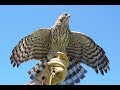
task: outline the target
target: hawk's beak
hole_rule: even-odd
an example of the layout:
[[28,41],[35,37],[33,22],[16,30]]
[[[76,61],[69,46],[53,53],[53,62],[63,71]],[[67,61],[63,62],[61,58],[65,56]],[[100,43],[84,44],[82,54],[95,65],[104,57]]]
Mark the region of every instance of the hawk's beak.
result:
[[66,15],[69,17],[72,15],[70,14]]

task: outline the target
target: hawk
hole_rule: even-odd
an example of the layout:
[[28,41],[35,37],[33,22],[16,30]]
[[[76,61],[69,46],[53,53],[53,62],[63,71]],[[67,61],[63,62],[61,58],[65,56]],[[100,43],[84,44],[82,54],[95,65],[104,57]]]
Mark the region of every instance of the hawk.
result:
[[[78,32],[74,32],[70,30],[69,25],[69,20],[71,15],[67,13],[64,13],[60,15],[51,28],[42,28],[23,38],[15,47],[12,52],[12,54],[10,58],[11,62],[12,65],[13,63],[13,67],[17,66],[17,67],[22,63],[31,60],[39,60],[43,62],[51,59],[57,57],[57,53],[58,51],[62,52],[66,54],[69,60],[69,65],[67,69],[68,70],[66,79],[62,82],[58,83],[58,85],[73,85],[80,82],[80,79],[86,78],[84,74],[87,72],[80,64],[82,63],[85,64],[90,67],[94,69],[97,74],[98,74],[98,70],[100,71],[103,76],[105,71],[107,73],[108,70],[110,70],[109,65],[109,61],[106,55],[104,50],[98,45],[88,36],[82,33]],[[37,69],[40,69],[43,65],[40,63],[39,63],[34,67],[33,67],[29,73],[33,74],[37,73]]]

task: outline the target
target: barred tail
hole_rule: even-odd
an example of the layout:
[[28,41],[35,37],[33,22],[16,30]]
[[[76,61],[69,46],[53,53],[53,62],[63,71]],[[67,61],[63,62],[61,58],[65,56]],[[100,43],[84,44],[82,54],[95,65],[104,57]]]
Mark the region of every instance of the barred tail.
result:
[[79,83],[80,83],[80,79],[86,78],[85,77],[85,75],[84,74],[88,72],[79,64],[78,64],[75,66],[71,65],[75,63],[71,62],[70,63],[70,64],[68,68],[68,71],[66,79],[62,82],[57,85],[75,85]]
[[38,73],[42,71],[45,67],[45,62],[41,62],[37,63],[30,71],[28,71],[29,76],[30,74],[30,79],[32,79],[33,80]]

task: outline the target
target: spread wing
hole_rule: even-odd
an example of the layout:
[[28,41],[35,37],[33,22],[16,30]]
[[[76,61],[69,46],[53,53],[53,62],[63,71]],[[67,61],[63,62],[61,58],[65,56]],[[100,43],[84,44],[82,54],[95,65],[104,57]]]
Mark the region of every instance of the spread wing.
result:
[[16,45],[12,52],[12,54],[10,58],[11,62],[12,65],[13,63],[13,67],[17,65],[17,67],[22,63],[29,60],[33,59],[38,60],[47,59],[48,47],[50,35],[50,29],[41,29],[39,30],[38,30],[33,33],[32,34],[25,37]]
[[[104,50],[99,46],[89,37],[81,33],[79,33],[71,32],[70,41],[66,51],[67,51],[67,55],[70,59],[71,60],[76,60],[77,63],[83,63],[89,66],[95,70],[97,74],[99,69],[101,73],[103,76],[104,74],[104,70],[107,74],[107,70],[111,69],[109,67],[109,61],[105,54]],[[76,64],[73,65],[76,66]]]

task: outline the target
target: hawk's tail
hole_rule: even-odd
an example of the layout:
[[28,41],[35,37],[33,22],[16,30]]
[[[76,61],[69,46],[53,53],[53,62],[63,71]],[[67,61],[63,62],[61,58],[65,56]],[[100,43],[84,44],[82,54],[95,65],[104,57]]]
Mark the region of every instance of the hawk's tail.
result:
[[85,73],[87,73],[87,70],[86,70],[79,64],[74,65],[73,61],[71,61],[68,67],[68,71],[66,79],[62,82],[57,85],[73,85],[80,84],[80,79],[86,78],[85,77]]
[[28,72],[29,76],[30,74],[30,79],[32,79],[33,80],[38,73],[42,71],[45,67],[45,63],[44,62],[40,62],[38,63],[29,71]]
[[[62,82],[57,84],[58,85],[71,85],[80,84],[80,79],[86,78],[85,77],[85,73],[87,73],[87,71],[79,64],[75,64],[74,61],[70,61],[68,68],[66,79]],[[29,76],[30,74],[30,79],[34,80],[35,76],[45,68],[45,64],[42,62],[41,62],[37,64],[29,71],[28,72]]]

